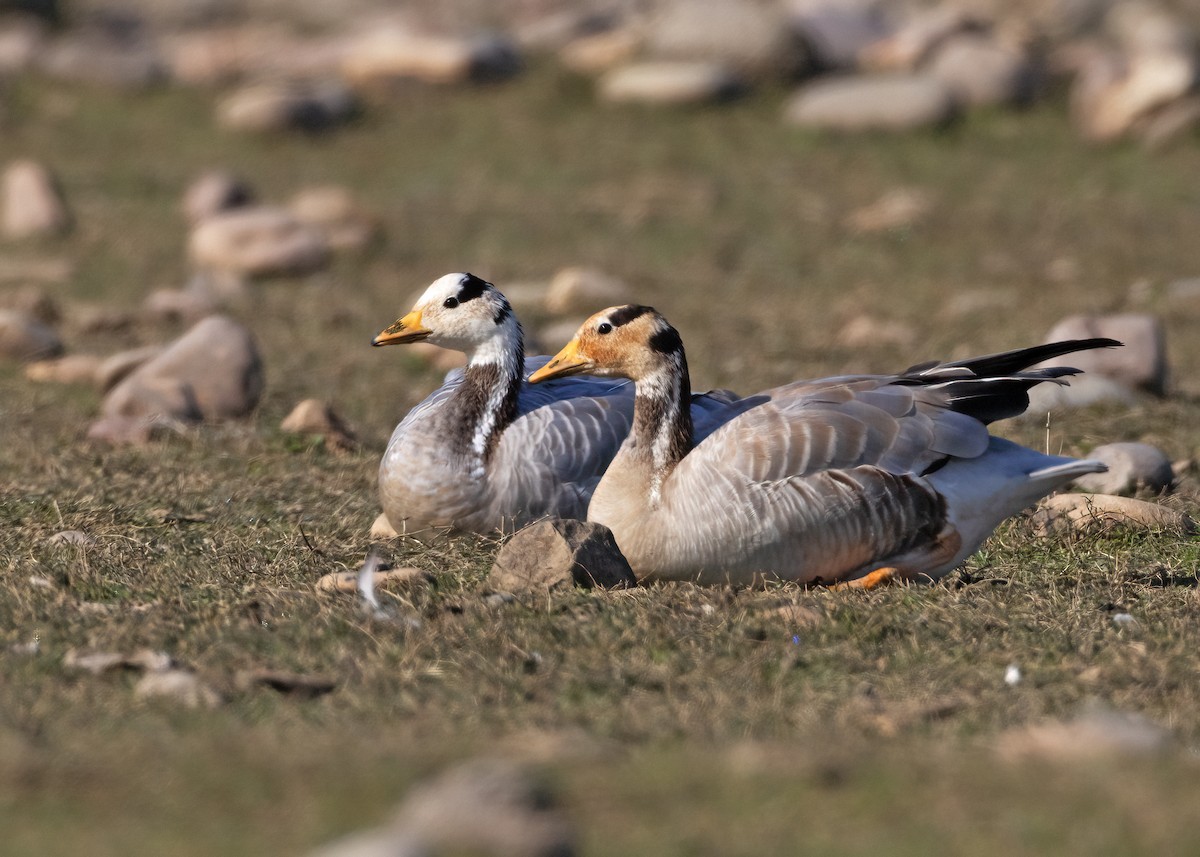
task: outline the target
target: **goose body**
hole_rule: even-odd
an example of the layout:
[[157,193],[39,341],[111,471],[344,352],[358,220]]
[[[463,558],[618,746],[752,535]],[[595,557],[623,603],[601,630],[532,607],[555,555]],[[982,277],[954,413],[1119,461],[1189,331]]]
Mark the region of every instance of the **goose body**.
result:
[[1001,521],[1082,474],[1104,470],[1100,462],[1049,456],[990,435],[986,424],[1024,411],[1030,386],[1076,373],[1070,368],[1029,369],[1033,364],[1075,351],[1118,344],[1098,339],[1059,343],[957,362],[927,364],[888,376],[848,376],[787,384],[729,405],[736,414],[698,442],[684,407],[690,383],[682,341],[662,316],[648,307],[627,306],[608,309],[590,318],[562,351],[529,379],[533,382],[585,373],[634,379],[637,387],[633,428],[594,492],[588,518],[608,526],[639,578],[745,583],[774,578],[805,582],[853,580],[885,567],[909,578],[937,578],[967,559]]
[[[468,365],[448,373],[442,386],[413,408],[394,430],[379,468],[379,494],[384,513],[398,533],[446,528],[477,533],[511,530],[545,516],[584,519],[592,491],[628,433],[633,417],[634,387],[627,379],[568,378],[532,388],[524,379],[547,362],[549,357],[525,358],[523,332],[507,300],[495,287],[470,273],[445,274],[428,287],[411,311],[375,337],[373,345],[387,345],[425,341],[467,353]],[[724,420],[735,397],[720,393],[697,398],[697,413],[707,430]]]

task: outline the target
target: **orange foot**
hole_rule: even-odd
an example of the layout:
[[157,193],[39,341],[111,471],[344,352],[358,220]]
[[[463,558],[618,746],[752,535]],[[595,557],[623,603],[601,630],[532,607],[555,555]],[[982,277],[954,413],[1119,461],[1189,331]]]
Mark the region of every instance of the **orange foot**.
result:
[[901,579],[900,571],[893,567],[883,567],[870,572],[859,578],[834,584],[829,588],[835,591],[855,589],[870,590],[897,581]]

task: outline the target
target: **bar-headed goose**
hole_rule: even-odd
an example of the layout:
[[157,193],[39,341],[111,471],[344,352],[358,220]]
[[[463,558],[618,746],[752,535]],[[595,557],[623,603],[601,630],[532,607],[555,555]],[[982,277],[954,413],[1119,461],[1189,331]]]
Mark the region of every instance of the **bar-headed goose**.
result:
[[1105,470],[1101,462],[1048,456],[988,434],[987,423],[1024,412],[1032,385],[1077,373],[1073,368],[1028,369],[1034,364],[1072,352],[1120,344],[1107,338],[1062,342],[961,361],[924,364],[890,376],[850,376],[787,384],[744,400],[744,411],[696,444],[686,403],[690,382],[681,337],[662,315],[643,305],[610,308],[589,318],[556,357],[530,377],[532,383],[584,373],[632,379],[636,384],[634,427],[594,492],[588,518],[608,526],[639,578],[748,583],[766,578],[828,582],[892,577],[937,578],[970,556],[1001,521],[1082,474]]
[[[508,301],[493,285],[467,272],[441,276],[420,296],[412,310],[373,338],[376,346],[424,341],[468,354],[466,368],[449,372],[443,385],[411,410],[394,431],[380,465],[379,488],[383,511],[398,533],[447,528],[480,533],[509,530],[547,515],[583,519],[593,489],[627,434],[632,421],[634,389],[630,381],[579,377],[532,388],[523,378],[549,360],[547,356],[525,359],[522,329]],[[696,398],[697,424],[709,430],[732,414],[733,395],[717,392]]]

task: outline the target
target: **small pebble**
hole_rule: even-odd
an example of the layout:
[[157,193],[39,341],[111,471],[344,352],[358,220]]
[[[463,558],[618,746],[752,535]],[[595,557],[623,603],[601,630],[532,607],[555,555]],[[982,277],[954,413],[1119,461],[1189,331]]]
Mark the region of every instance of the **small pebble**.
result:
[[1006,669],[1004,679],[1005,683],[1010,687],[1014,687],[1020,683],[1022,679],[1022,674],[1018,664],[1012,663]]

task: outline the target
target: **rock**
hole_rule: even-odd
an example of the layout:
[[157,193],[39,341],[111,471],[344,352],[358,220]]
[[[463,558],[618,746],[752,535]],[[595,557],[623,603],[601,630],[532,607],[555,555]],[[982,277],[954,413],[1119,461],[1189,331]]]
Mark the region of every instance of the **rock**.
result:
[[[403,567],[394,569],[384,568],[373,571],[373,588],[402,587],[431,582],[432,578],[428,572],[412,567]],[[342,571],[325,574],[316,583],[317,590],[321,592],[334,593],[355,593],[359,588],[359,571]]]
[[558,53],[559,62],[569,70],[579,74],[593,75],[601,73],[633,59],[642,43],[642,34],[634,27],[621,27],[606,31],[581,36],[565,44]]
[[[1047,413],[1078,408],[1084,408],[1105,404],[1112,404],[1132,407],[1137,404],[1136,397],[1128,387],[1112,379],[1097,375],[1084,374],[1071,377],[1066,385],[1042,383],[1029,390],[1030,405],[1024,415],[1029,419],[1042,419]],[[1071,365],[1075,362],[1072,354]]]
[[110,390],[102,405],[102,416],[107,418],[140,419],[159,416],[184,422],[215,421],[245,416],[257,405],[263,386],[263,367],[255,339],[248,329],[228,317],[212,316],[198,323],[156,357],[144,363]]
[[218,214],[202,222],[193,230],[189,240],[189,254],[193,263],[200,267],[253,277],[298,276],[324,268],[330,259],[330,247],[325,234],[318,228],[302,222],[287,210],[265,206],[256,206]]
[[647,56],[653,59],[714,63],[744,77],[774,79],[794,77],[808,66],[809,58],[801,40],[794,34],[782,9],[777,6],[724,0],[667,0],[647,22],[644,47]]
[[620,552],[610,531],[602,525],[565,519],[549,519],[526,526],[506,542],[497,555],[487,581],[491,590],[512,592],[516,594],[536,594],[577,585],[583,587],[621,588],[636,585],[636,580],[628,563]]
[[73,354],[49,360],[42,360],[28,364],[25,369],[25,376],[30,380],[42,382],[48,381],[57,383],[78,384],[95,384],[97,371],[101,363],[101,359],[95,355]]
[[408,834],[400,831],[382,829],[348,835],[310,852],[307,857],[438,857]]
[[1040,760],[1067,762],[1082,762],[1114,757],[1142,756],[1164,752],[1170,747],[1169,734],[1161,727],[1140,715],[1120,713],[1103,709],[1095,709],[1069,721],[1054,721],[1011,729],[1000,735],[996,748],[999,755],[1007,761]]
[[599,85],[599,95],[605,101],[613,103],[627,103],[632,102],[665,105],[699,104],[727,100],[739,94],[742,89],[740,81],[719,64],[709,62],[657,61],[637,63],[615,69],[604,76]]
[[346,188],[331,185],[308,188],[300,191],[288,202],[288,209],[299,221],[316,227],[324,232],[328,245],[335,250],[356,249],[366,246],[378,232],[376,219],[361,206]]
[[567,818],[557,807],[552,795],[516,763],[502,760],[477,759],[450,769],[432,781],[414,787],[403,802],[393,824],[394,829],[407,833],[439,854],[468,854],[525,855],[532,857],[569,857],[576,853],[575,834]]
[[940,45],[952,36],[978,28],[978,24],[965,7],[951,4],[944,4],[923,10],[913,15],[896,31],[863,49],[858,58],[860,66],[867,70],[909,72],[914,70]]
[[59,355],[63,349],[61,341],[56,333],[49,327],[31,316],[15,310],[0,310],[0,357],[27,362],[47,359]]
[[854,349],[877,347],[889,345],[906,346],[913,344],[917,337],[917,332],[912,326],[898,320],[878,319],[868,315],[861,314],[851,319],[837,334],[836,341],[840,346]]
[[812,0],[805,2],[794,1],[789,5],[791,25],[809,47],[814,64],[822,70],[849,71],[857,67],[860,55],[872,45],[881,41],[891,33],[891,27],[880,4],[872,2],[847,2],[836,0]]
[[181,429],[180,423],[161,416],[143,417],[121,417],[101,417],[90,424],[86,433],[87,441],[115,446],[141,446],[173,433],[179,433]]
[[0,26],[0,74],[11,76],[27,71],[44,51],[47,37],[47,30],[44,23],[31,17],[9,17]]
[[177,702],[187,708],[195,709],[199,708],[212,709],[219,707],[222,702],[220,695],[205,683],[192,671],[181,669],[171,669],[166,671],[146,673],[133,688],[135,698],[144,700],[162,698]]
[[217,105],[217,123],[228,130],[260,133],[293,130],[313,132],[327,130],[350,120],[358,111],[357,99],[344,85],[334,80],[317,81],[273,80],[248,85],[226,96]]
[[57,302],[43,287],[35,285],[28,285],[0,292],[0,308],[18,311],[48,325],[54,325],[62,319],[62,314]]
[[57,533],[50,537],[49,543],[56,546],[65,545],[80,547],[90,547],[96,544],[95,540],[84,532],[77,530],[65,530]]
[[1014,104],[1028,102],[1032,97],[1035,80],[1033,68],[1027,57],[1018,51],[1005,46],[989,36],[964,32],[948,39],[938,47],[925,67],[926,72],[946,84],[960,104],[973,106]]
[[1118,442],[1096,447],[1086,456],[1104,462],[1109,468],[1107,473],[1087,474],[1074,481],[1074,485],[1082,491],[1099,494],[1128,496],[1141,492],[1160,494],[1170,490],[1175,477],[1170,459],[1159,449],[1149,444],[1133,442]]
[[71,221],[63,196],[53,175],[45,166],[33,160],[17,160],[9,164],[3,176],[3,236],[11,239],[61,235],[70,229]]
[[229,210],[246,206],[255,201],[255,193],[248,183],[232,173],[224,170],[210,170],[197,177],[187,189],[182,200],[181,207],[186,219],[193,226],[212,216]]
[[879,75],[835,78],[819,80],[801,87],[785,105],[784,118],[787,123],[810,129],[846,132],[870,131],[902,131],[945,124],[955,117],[957,110],[953,95],[944,83],[927,75]]
[[1048,364],[1074,366],[1084,372],[1109,378],[1130,388],[1144,390],[1157,395],[1165,395],[1168,375],[1164,329],[1159,319],[1149,314],[1130,313],[1104,316],[1070,316],[1057,323],[1047,335],[1046,342],[1094,337],[1110,337],[1123,343],[1123,347],[1092,350],[1069,355]]
[[1187,95],[1193,87],[1197,74],[1196,60],[1191,53],[1150,52],[1124,57],[1114,53],[1100,52],[1089,59],[1072,84],[1070,95],[1071,117],[1077,129],[1086,139],[1101,142],[1115,139],[1127,133],[1141,120]]
[[221,309],[219,302],[211,295],[196,289],[163,288],[155,290],[147,296],[142,305],[143,316],[152,322],[181,322],[190,323],[212,314]]
[[248,22],[236,25],[199,28],[166,34],[162,41],[162,50],[173,80],[192,86],[216,86],[247,78],[279,76],[302,77],[332,77],[338,73],[345,50],[344,40],[321,35],[309,37],[297,35],[290,27],[280,24]]
[[1200,97],[1190,96],[1172,102],[1139,121],[1136,131],[1143,145],[1150,151],[1162,151],[1180,139],[1194,135],[1196,130],[1200,125]]
[[297,404],[281,423],[280,428],[286,432],[305,435],[317,435],[324,438],[327,447],[334,451],[349,451],[357,447],[357,440],[353,431],[333,410],[329,404],[316,399],[306,399]]
[[1196,48],[1195,34],[1184,22],[1171,11],[1155,2],[1134,2],[1122,2],[1112,4],[1104,21],[1104,27],[1125,53],[1144,53],[1163,52],[1179,54],[1191,54]]
[[845,219],[845,225],[854,232],[869,233],[912,227],[926,218],[933,208],[932,196],[928,192],[918,188],[898,188],[888,192],[871,204],[855,210]]
[[559,51],[570,42],[583,37],[610,32],[620,27],[622,20],[620,13],[615,11],[597,11],[586,9],[565,8],[560,11],[550,10],[540,14],[535,12],[533,18],[513,20],[510,31],[518,46],[524,51],[549,54]]
[[493,35],[473,39],[425,36],[397,27],[375,29],[348,47],[341,69],[345,79],[357,86],[378,86],[408,80],[437,84],[456,84],[506,79],[516,74],[521,68],[521,60],[515,45],[505,37]]
[[384,513],[380,513],[376,518],[370,527],[369,534],[372,539],[378,539],[387,540],[399,537],[399,534],[391,524]]
[[119,352],[102,361],[95,371],[95,379],[102,391],[106,392],[143,364],[156,357],[163,352],[165,346],[157,345],[150,345]]
[[527,346],[532,351],[538,353],[554,353],[573,338],[579,328],[578,319],[564,318],[562,320],[541,326],[537,329],[536,334],[530,337],[531,343],[538,344],[536,349],[531,345]]
[[1055,495],[1042,500],[1032,517],[1033,526],[1042,535],[1075,532],[1091,532],[1122,527],[1131,527],[1137,529],[1165,531],[1177,535],[1194,535],[1198,530],[1191,516],[1159,504],[1123,497],[1099,494],[1066,494]]
[[150,41],[135,34],[113,34],[98,30],[67,30],[48,44],[38,57],[40,70],[48,76],[73,83],[95,86],[99,85],[122,90],[142,90],[167,82],[168,70],[156,48]]
[[117,669],[152,672],[163,672],[174,668],[174,660],[164,652],[147,649],[140,649],[128,655],[115,652],[103,652],[83,653],[71,649],[64,655],[63,666],[69,669],[78,669],[98,675]]
[[591,313],[601,308],[630,302],[632,298],[629,287],[620,279],[597,270],[577,267],[563,268],[555,274],[545,294],[544,305],[546,312],[556,315]]

